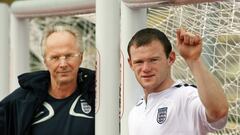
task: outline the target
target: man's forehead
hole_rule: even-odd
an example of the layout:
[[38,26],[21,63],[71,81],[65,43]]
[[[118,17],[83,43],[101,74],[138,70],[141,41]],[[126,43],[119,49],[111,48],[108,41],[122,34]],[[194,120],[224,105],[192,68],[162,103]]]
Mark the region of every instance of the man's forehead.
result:
[[146,52],[145,50],[145,52],[143,51],[139,52],[141,51],[134,51],[136,52],[132,52],[131,59],[133,60],[148,59],[153,59],[160,58],[164,56],[164,54],[156,51],[154,52],[149,52],[151,51]]
[[163,44],[162,46],[160,42],[152,42],[147,44],[141,45],[137,45],[135,44],[131,46],[130,51],[136,51],[147,50],[147,48],[150,52],[152,50],[153,51],[157,49],[158,50],[163,50]]

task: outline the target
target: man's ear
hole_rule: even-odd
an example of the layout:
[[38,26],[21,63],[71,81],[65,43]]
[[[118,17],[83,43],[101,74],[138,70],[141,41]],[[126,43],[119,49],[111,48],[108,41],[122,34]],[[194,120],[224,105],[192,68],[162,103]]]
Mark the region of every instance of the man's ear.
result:
[[43,60],[43,65],[45,69],[48,69],[48,67],[45,57]]
[[169,55],[168,62],[171,66],[175,61],[176,59],[176,55],[174,51],[171,51]]
[[128,61],[130,68],[132,68],[132,62],[130,57],[129,56]]
[[83,60],[83,53],[80,53],[80,66],[82,64]]

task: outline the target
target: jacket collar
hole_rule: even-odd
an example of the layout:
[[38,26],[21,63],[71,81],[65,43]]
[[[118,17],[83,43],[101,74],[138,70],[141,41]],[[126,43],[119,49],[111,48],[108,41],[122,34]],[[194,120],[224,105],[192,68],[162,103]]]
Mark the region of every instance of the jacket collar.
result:
[[[18,76],[18,81],[20,86],[24,89],[30,90],[34,93],[38,95],[45,95],[48,93],[48,89],[50,82],[50,75],[49,71],[37,71],[35,72],[25,73]],[[78,90],[81,90],[81,93],[83,93],[87,92],[87,89],[83,87],[89,84],[87,77],[88,79],[93,73],[94,72],[88,69],[83,68],[79,68],[78,75]],[[95,73],[94,75],[94,80],[95,82]],[[92,78],[93,80],[93,77],[91,77]]]

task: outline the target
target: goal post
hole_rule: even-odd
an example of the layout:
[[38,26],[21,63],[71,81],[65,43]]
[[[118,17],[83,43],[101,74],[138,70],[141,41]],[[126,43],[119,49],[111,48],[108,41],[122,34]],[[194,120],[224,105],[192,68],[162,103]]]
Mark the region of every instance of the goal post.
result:
[[0,80],[0,100],[2,100],[8,93],[9,95],[9,70],[10,66],[9,57],[10,48],[9,43],[9,33],[10,13],[9,6],[5,4],[1,3],[0,4],[0,16],[1,20],[0,31],[0,53],[1,55],[0,60],[2,63],[1,67],[0,68],[0,75],[1,73]]
[[[11,51],[15,53],[11,55],[13,63],[11,64],[13,73],[10,78],[11,82],[14,82],[9,85],[13,88],[19,87],[18,86],[16,79],[19,74],[28,71],[30,71],[28,59],[29,57],[29,41],[28,37],[30,32],[28,28],[29,24],[28,18],[29,19],[36,17],[57,16],[62,15],[76,15],[90,13],[95,12],[95,6],[97,11],[96,18],[96,45],[96,49],[98,50],[101,61],[98,61],[99,67],[97,67],[97,74],[100,75],[97,81],[98,88],[96,94],[97,95],[96,100],[97,110],[95,120],[95,135],[114,135],[119,133],[119,86],[120,86],[119,82],[120,78],[119,73],[119,55],[120,49],[119,45],[120,35],[120,0],[116,1],[108,0],[87,0],[51,0],[53,1],[45,0],[38,1],[30,0],[27,1],[17,1],[12,4],[11,9],[12,13],[11,24],[11,43],[12,49]],[[24,63],[19,62],[23,61]]]

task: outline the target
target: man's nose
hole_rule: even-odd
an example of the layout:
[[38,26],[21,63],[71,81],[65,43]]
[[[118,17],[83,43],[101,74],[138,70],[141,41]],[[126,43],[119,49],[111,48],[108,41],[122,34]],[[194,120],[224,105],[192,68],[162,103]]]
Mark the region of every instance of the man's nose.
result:
[[149,72],[151,70],[151,66],[150,63],[146,62],[145,61],[142,68],[144,72]]
[[60,58],[59,56],[59,65],[61,66],[65,66],[67,62],[66,57],[65,56],[61,56]]

